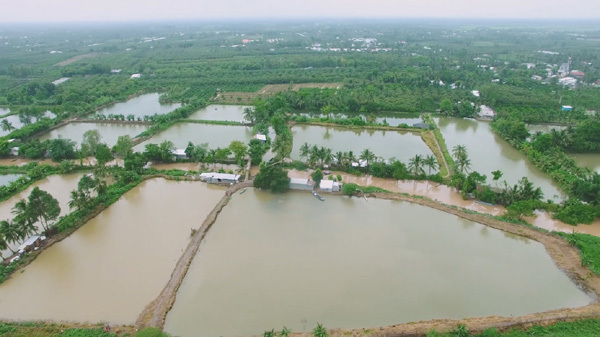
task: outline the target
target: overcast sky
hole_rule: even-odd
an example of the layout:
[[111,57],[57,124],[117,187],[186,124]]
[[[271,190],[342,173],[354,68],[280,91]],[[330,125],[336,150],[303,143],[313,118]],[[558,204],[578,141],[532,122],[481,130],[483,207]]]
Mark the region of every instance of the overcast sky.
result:
[[311,18],[334,17],[375,17],[478,18],[549,18],[580,19],[600,18],[600,0],[414,0],[215,0],[211,1],[205,0],[0,0],[0,23],[7,22],[107,21],[131,21],[173,19],[266,18]]

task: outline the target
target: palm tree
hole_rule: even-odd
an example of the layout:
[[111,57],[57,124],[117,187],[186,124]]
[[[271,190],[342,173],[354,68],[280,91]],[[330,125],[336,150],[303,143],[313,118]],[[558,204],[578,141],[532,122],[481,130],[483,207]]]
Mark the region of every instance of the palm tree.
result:
[[376,157],[374,153],[368,149],[366,149],[362,151],[359,158],[362,160],[366,161],[366,166],[370,166],[369,165]]
[[344,165],[345,155],[343,152],[339,151],[335,153],[334,158],[338,166],[342,166]]
[[0,223],[0,236],[7,246],[5,249],[8,248],[14,255],[15,251],[8,245],[12,243],[17,243],[21,239],[21,235],[14,224],[6,220],[2,220]]
[[325,164],[331,164],[331,163],[333,159],[333,154],[331,149],[329,148],[324,148],[323,151],[323,160]]
[[462,173],[466,173],[470,167],[471,163],[470,159],[468,157],[467,151],[465,146],[463,145],[458,145],[453,148],[452,153],[454,157],[457,169]]
[[353,152],[354,151],[350,151],[346,154],[346,158],[350,163],[357,162],[357,159]]
[[80,210],[86,207],[87,203],[87,199],[83,191],[73,190],[71,192],[71,197],[69,203],[68,201],[68,205],[71,209],[75,209]]
[[415,155],[415,157],[411,158],[409,161],[408,168],[412,173],[415,177],[424,174],[424,170],[422,166],[424,163],[423,157],[420,155]]
[[431,155],[427,155],[423,161],[423,165],[428,168],[428,174],[431,175],[431,171],[432,169],[435,170],[438,168],[438,164],[436,159],[435,157]]
[[307,158],[307,161],[310,154],[310,150],[311,150],[309,145],[306,141],[304,144],[302,144],[299,150],[300,150],[300,158]]
[[0,123],[0,127],[1,127],[3,131],[7,131],[9,132],[15,129],[15,127],[6,119],[2,119],[2,120]]

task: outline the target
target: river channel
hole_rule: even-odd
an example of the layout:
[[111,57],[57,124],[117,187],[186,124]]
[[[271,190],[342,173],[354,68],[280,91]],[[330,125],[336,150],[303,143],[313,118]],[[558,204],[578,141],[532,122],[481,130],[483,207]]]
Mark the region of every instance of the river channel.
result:
[[223,195],[224,189],[198,182],[178,182],[159,179],[153,179],[142,183],[124,195],[121,199],[67,238],[49,248],[21,272],[15,273],[11,279],[0,285],[0,319],[93,322],[105,321],[110,323],[132,324],[145,306],[158,295],[168,280],[177,260],[189,241],[191,228],[198,228]]
[[311,331],[319,322],[328,328],[364,328],[438,318],[458,318],[494,315],[515,316],[558,308],[582,306],[592,302],[554,263],[540,243],[493,229],[432,209],[409,203],[396,201],[328,196],[323,203],[309,193],[295,192],[276,194],[250,189],[246,193],[234,195],[205,238],[178,293],[175,305],[167,316],[165,331],[183,337],[256,335],[273,328],[278,330],[285,326],[295,331]]

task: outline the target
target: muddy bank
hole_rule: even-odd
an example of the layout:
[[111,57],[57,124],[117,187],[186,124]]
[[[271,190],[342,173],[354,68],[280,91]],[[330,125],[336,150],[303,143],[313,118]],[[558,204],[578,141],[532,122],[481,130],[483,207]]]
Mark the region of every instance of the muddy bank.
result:
[[177,292],[183,281],[191,263],[197,252],[203,239],[221,211],[229,202],[230,195],[243,188],[252,186],[252,181],[231,186],[220,201],[206,218],[199,229],[195,231],[193,236],[185,250],[178,261],[169,281],[156,299],[149,303],[138,317],[135,325],[139,328],[149,327],[154,327],[163,328],[167,313],[172,307],[176,298]]

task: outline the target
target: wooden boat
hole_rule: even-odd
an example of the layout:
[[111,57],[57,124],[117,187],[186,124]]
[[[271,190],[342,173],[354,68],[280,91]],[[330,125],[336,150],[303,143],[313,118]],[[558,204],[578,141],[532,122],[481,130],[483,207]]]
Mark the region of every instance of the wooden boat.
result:
[[240,192],[239,194],[243,194],[247,189],[248,188],[243,188]]
[[312,191],[313,196],[314,196],[321,201],[325,201],[325,198],[320,195],[314,191]]

